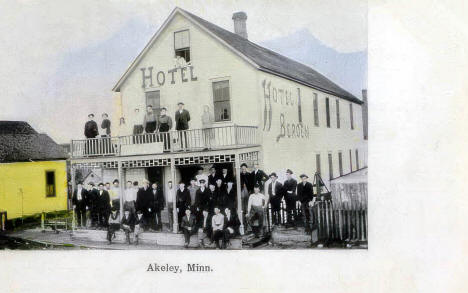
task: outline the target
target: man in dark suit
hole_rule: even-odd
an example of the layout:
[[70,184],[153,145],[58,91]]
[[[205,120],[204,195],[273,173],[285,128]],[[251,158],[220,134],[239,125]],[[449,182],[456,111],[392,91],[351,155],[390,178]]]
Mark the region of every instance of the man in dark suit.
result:
[[99,217],[99,225],[104,228],[108,228],[108,222],[109,216],[111,211],[110,198],[108,191],[104,189],[104,185],[103,183],[99,183],[98,188],[98,195]]
[[215,205],[219,207],[220,209],[221,210],[225,210],[224,209],[227,205],[227,195],[225,186],[224,186],[221,178],[218,178],[216,182],[215,195]]
[[268,180],[268,176],[267,175],[264,171],[259,169],[257,163],[254,164],[254,169],[251,173],[251,180],[253,185],[257,185],[257,183],[260,187],[260,192],[263,192],[264,190],[264,182]]
[[283,187],[281,183],[277,181],[277,174],[273,172],[270,175],[271,182],[268,186],[268,190],[267,194],[268,196],[268,200],[271,206],[272,222],[273,225],[280,225],[280,219],[281,203],[283,196]]
[[227,245],[230,244],[230,239],[235,236],[240,234],[239,233],[240,222],[236,213],[231,210],[230,208],[226,208],[225,211],[224,226],[224,230],[223,228],[224,235],[223,248],[226,248]]
[[197,216],[201,218],[201,215],[202,211],[208,208],[207,204],[209,195],[208,194],[208,190],[205,185],[206,182],[205,179],[200,179],[199,184],[200,182],[200,186],[199,188],[196,192],[194,210]]
[[137,193],[136,206],[136,210],[142,212],[144,225],[145,230],[146,230],[151,226],[152,220],[152,213],[154,208],[154,204],[153,199],[154,197],[152,192],[149,186],[149,181],[145,179],[144,181],[143,179],[143,187],[139,189]]
[[228,173],[228,169],[227,167],[223,167],[222,170],[222,174],[217,178],[220,178],[222,180],[222,184],[226,187],[227,186],[227,182],[232,181],[234,181],[233,180],[232,176]]
[[[88,115],[88,120],[85,124],[84,130],[84,134],[87,139],[89,139],[97,137],[99,133],[98,131],[98,127],[97,123],[93,120],[94,118],[94,113],[93,115],[92,113]],[[87,140],[86,142],[85,151],[86,154],[95,154],[98,150],[98,146],[96,141],[92,142]]]
[[293,178],[292,177],[293,172],[289,169],[287,169],[286,174],[287,178],[284,182],[283,184],[284,194],[286,204],[287,218],[287,225],[290,226],[295,226],[295,222],[297,219],[297,213],[296,206],[297,198],[296,193],[297,181]]
[[153,222],[152,226],[153,226],[155,230],[162,230],[161,213],[162,210],[164,209],[165,203],[164,195],[158,186],[156,182],[155,181],[152,185],[152,190],[151,188],[152,196],[152,205],[153,203],[152,210],[152,218]]
[[84,189],[81,182],[79,182],[76,189],[74,190],[72,198],[72,202],[77,220],[77,226],[79,227],[86,226],[86,209],[87,193],[86,189]]
[[206,204],[206,206],[208,210],[210,215],[212,215],[214,212],[214,208],[216,204],[216,186],[211,184],[209,185],[209,189],[207,193]]
[[307,181],[308,177],[305,173],[300,176],[302,182],[297,185],[297,197],[301,204],[302,215],[304,223],[305,231],[307,232],[311,231],[312,225],[314,220],[313,217],[313,212],[312,208],[315,202],[315,198],[313,192],[313,187],[311,183]]
[[189,190],[185,187],[185,183],[181,181],[179,184],[179,187],[176,194],[176,206],[178,214],[178,218],[179,226],[181,226],[181,222],[186,210],[186,209],[190,207],[190,197]]
[[189,128],[190,115],[188,111],[184,109],[184,103],[180,102],[178,104],[178,109],[175,114],[176,130],[179,131],[179,139],[181,144],[181,148],[184,149],[188,147],[187,142],[187,134],[185,130],[188,130]]
[[99,217],[98,194],[98,192],[93,182],[89,182],[87,192],[86,203],[87,207],[90,212],[91,226],[92,227],[98,227]]
[[214,167],[211,167],[209,171],[210,171],[210,174],[208,176],[208,181],[207,186],[212,185],[216,186],[216,181],[217,177],[216,170]]
[[190,236],[196,233],[197,232],[196,225],[197,223],[194,215],[191,215],[191,211],[188,207],[185,211],[185,216],[183,216],[181,223],[181,229],[183,230],[185,241],[184,247],[186,248],[189,246],[190,242]]
[[205,247],[205,240],[206,240],[211,243],[212,232],[211,229],[211,216],[207,209],[203,209],[201,217],[199,217],[198,228],[198,236],[201,248]]
[[226,188],[227,202],[227,207],[234,213],[236,213],[237,207],[237,192],[235,187],[234,186],[234,182],[228,180]]

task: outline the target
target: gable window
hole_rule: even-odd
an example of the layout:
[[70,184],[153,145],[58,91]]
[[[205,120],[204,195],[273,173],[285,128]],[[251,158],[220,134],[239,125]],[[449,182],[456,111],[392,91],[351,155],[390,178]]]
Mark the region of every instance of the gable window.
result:
[[56,188],[55,171],[46,171],[45,176],[46,174],[46,197],[55,197],[56,195]]
[[214,108],[215,122],[226,121],[230,121],[231,119],[230,93],[229,83],[228,79],[224,81],[212,82],[213,92],[213,100]]
[[339,101],[337,98],[336,103],[336,111],[337,125],[338,130],[340,127],[340,114]]
[[318,98],[316,93],[314,93],[313,103],[314,111],[314,124],[315,126],[319,126],[318,108]]
[[160,109],[160,91],[152,91],[144,93],[146,94],[146,106],[152,105],[153,110],[159,117]]
[[333,179],[333,170],[332,155],[330,152],[328,155],[329,171],[329,178],[330,180]]
[[341,150],[338,154],[339,162],[339,175],[342,176],[343,174],[343,170],[342,157],[342,153]]
[[326,98],[326,119],[327,127],[330,128],[330,111],[329,98]]
[[191,58],[190,57],[190,39],[189,30],[182,30],[184,31],[179,31],[174,33],[174,45],[175,55],[176,59],[178,57],[183,58],[185,62],[190,62]]
[[353,110],[352,103],[350,103],[350,108],[349,106],[350,112],[350,121],[351,129],[354,129],[353,114]]

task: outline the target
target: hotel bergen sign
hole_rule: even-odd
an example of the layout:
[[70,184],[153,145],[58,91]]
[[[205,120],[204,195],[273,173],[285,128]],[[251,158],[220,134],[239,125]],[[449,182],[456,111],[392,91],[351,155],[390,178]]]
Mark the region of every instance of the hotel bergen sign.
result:
[[[273,113],[273,103],[281,107],[282,112],[279,113],[279,133],[276,139],[277,143],[282,138],[299,138],[308,139],[310,138],[309,127],[301,121],[302,115],[300,105],[301,105],[300,90],[298,87],[297,92],[297,96],[293,95],[292,91],[285,89],[281,89],[273,86],[271,81],[263,80],[262,84],[264,96],[263,131],[269,132],[271,128]],[[297,118],[292,119],[285,114],[284,110],[289,107],[297,108]],[[297,119],[297,122],[289,122],[289,121]]]
[[190,81],[196,81],[198,80],[194,73],[194,68],[191,64],[190,66],[178,67],[165,71],[155,71],[153,67],[141,68],[140,69],[142,73],[142,88],[153,87],[155,83],[159,86],[163,86],[167,82],[171,84],[178,82],[184,83]]

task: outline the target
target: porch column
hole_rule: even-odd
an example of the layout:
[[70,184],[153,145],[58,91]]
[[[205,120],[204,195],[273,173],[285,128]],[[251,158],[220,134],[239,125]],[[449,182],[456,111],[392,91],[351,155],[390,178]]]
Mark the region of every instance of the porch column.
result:
[[122,167],[122,163],[119,159],[118,164],[118,171],[119,185],[120,191],[119,189],[120,197],[119,195],[120,204],[120,208],[119,210],[121,218],[123,215],[123,209],[124,201],[123,199],[125,190],[124,187],[125,182],[124,175],[124,171]]
[[236,153],[235,158],[235,169],[236,179],[237,207],[239,222],[240,220],[240,225],[239,230],[241,235],[244,235],[243,214],[242,208],[241,189],[242,191],[240,176],[240,157],[239,153]]
[[[178,221],[177,204],[177,200],[176,191],[174,191],[173,197],[174,195],[173,202],[173,231],[174,233],[178,233]],[[177,185],[175,181],[176,176],[175,171],[176,173],[175,167],[175,163],[174,158],[171,158],[171,179],[173,183],[173,190],[176,190]]]
[[[73,200],[73,194],[76,187],[75,183],[76,178],[75,177],[75,169],[72,163],[70,164],[71,180],[71,195]],[[73,202],[71,206],[72,208],[72,235],[74,231],[76,224],[75,219],[75,215],[73,207]],[[67,198],[67,205],[69,208],[70,201],[71,200]],[[68,198],[68,195],[67,196]],[[81,219],[80,220],[81,222]]]

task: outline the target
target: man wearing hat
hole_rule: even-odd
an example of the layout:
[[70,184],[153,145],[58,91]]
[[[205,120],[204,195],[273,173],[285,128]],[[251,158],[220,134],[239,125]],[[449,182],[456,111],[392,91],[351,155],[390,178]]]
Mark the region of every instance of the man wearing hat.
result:
[[[97,137],[99,133],[98,131],[98,127],[97,123],[93,120],[94,118],[94,114],[90,113],[88,116],[88,120],[85,125],[84,130],[84,134],[87,139],[95,138]],[[97,145],[89,143],[91,142],[87,140],[85,151],[86,149],[86,154],[92,154],[96,152],[97,150]]]
[[104,185],[103,183],[99,183],[98,188],[98,195],[99,217],[99,225],[104,228],[108,228],[108,222],[109,216],[111,211],[110,198],[108,191],[104,189]]
[[267,196],[268,194],[267,201],[271,204],[272,224],[275,225],[279,225],[280,223],[280,219],[281,201],[283,197],[283,187],[281,183],[277,181],[277,174],[273,172],[269,176],[271,181],[268,187]]
[[172,129],[172,119],[170,116],[166,115],[167,111],[167,110],[164,106],[160,111],[160,115],[159,117],[158,124],[160,136],[160,140],[163,141],[164,145],[164,150],[170,150],[170,140],[169,136],[167,132],[171,129]]
[[189,129],[189,125],[188,123],[190,120],[190,115],[188,111],[184,109],[184,103],[180,102],[178,104],[178,109],[175,114],[176,130],[179,131],[179,139],[181,144],[181,148],[183,149],[187,147],[187,133],[184,131]]
[[208,190],[205,184],[206,184],[206,180],[204,179],[200,179],[199,183],[201,184],[196,192],[195,199],[195,210],[198,216],[200,216],[201,211],[206,210],[204,209],[208,210],[208,200],[209,196],[208,194]]
[[260,191],[263,192],[264,190],[264,182],[268,180],[268,176],[267,175],[264,171],[259,169],[259,167],[257,163],[254,164],[254,169],[251,173],[251,178],[253,185],[258,184],[260,187]]
[[303,218],[305,230],[306,232],[310,232],[312,227],[313,219],[313,213],[312,208],[315,202],[315,198],[313,192],[313,187],[311,183],[307,181],[309,177],[305,173],[300,176],[302,182],[297,185],[297,192],[298,200],[300,201],[301,205],[302,216]]
[[293,171],[289,169],[287,169],[286,174],[287,179],[284,181],[283,186],[285,200],[286,204],[287,218],[287,226],[295,226],[295,222],[297,219],[297,215],[296,204],[297,198],[296,194],[297,180],[292,177]]
[[78,227],[85,226],[86,226],[86,206],[87,192],[85,188],[84,189],[81,182],[79,182],[76,189],[74,190],[72,198],[73,207],[75,210],[75,214],[77,219],[77,223]]
[[190,195],[189,190],[185,187],[185,183],[182,181],[180,181],[178,191],[177,189],[176,198],[176,206],[178,214],[178,220],[179,226],[181,225],[181,221],[185,214],[186,209],[190,207]]

